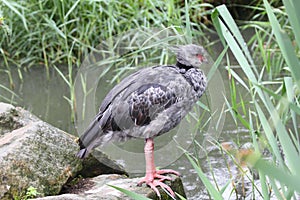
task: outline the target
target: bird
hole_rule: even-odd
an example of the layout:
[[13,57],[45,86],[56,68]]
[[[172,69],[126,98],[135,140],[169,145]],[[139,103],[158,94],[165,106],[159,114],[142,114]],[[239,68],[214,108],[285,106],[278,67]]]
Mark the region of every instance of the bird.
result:
[[85,158],[95,147],[105,145],[111,141],[125,141],[132,138],[140,138],[145,140],[144,150],[146,166],[146,175],[138,183],[139,187],[144,183],[152,188],[159,198],[161,196],[157,187],[165,188],[173,197],[175,195],[171,188],[163,182],[172,179],[164,174],[171,174],[180,175],[177,171],[169,169],[156,169],[154,161],[154,138],[167,132],[177,126],[203,94],[207,86],[207,80],[205,74],[200,68],[204,63],[208,63],[208,52],[201,46],[193,44],[172,46],[171,49],[176,55],[176,63],[168,65],[159,65],[143,68],[128,76],[111,89],[103,100],[100,106],[99,111],[88,127],[79,138],[80,151],[76,154],[78,158]]

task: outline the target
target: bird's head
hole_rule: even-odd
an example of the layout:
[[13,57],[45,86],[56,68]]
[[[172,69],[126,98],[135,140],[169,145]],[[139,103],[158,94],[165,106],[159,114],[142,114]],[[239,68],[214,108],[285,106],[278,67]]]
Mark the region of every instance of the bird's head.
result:
[[207,57],[208,55],[205,49],[201,46],[196,45],[192,44],[188,44],[188,45],[175,46],[171,48],[176,54],[178,64],[184,66],[188,67],[192,67],[196,68],[200,67],[202,63],[207,63],[208,61]]

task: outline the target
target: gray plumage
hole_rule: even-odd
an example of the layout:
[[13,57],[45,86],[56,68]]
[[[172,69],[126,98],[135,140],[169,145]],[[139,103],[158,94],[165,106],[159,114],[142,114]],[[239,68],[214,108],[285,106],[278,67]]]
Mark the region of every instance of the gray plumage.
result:
[[176,65],[156,66],[142,69],[132,74],[124,79],[110,91],[104,99],[100,107],[99,112],[90,125],[80,138],[79,142],[81,149],[77,155],[80,159],[86,157],[91,150],[98,146],[103,145],[112,140],[123,141],[130,138],[152,138],[167,132],[176,126],[188,112],[196,101],[200,98],[205,90],[207,83],[204,73],[199,68],[202,63],[207,61],[207,54],[203,47],[197,46],[192,44],[172,48],[176,54],[177,60]]

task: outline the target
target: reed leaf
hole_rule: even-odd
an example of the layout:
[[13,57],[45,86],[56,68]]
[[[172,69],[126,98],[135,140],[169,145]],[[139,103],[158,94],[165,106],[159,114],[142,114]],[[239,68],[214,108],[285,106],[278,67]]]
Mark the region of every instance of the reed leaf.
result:
[[[281,28],[279,23],[274,13],[273,12],[269,3],[267,0],[264,0],[264,3],[269,19],[278,44],[281,50],[283,56],[288,66],[295,81],[298,85],[299,89],[300,87],[300,63],[298,58],[295,52],[295,49],[289,37],[285,31]],[[295,31],[299,28],[298,19],[297,20],[293,20],[295,16],[291,14],[290,15],[293,22],[291,22],[295,29],[293,30]],[[289,6],[290,8],[290,4],[286,4]],[[295,34],[298,35],[298,33]]]
[[284,6],[285,6],[287,15],[288,15],[289,21],[291,24],[294,34],[298,47],[300,46],[300,15],[299,11],[300,7],[300,1],[296,0],[283,0]]
[[196,171],[202,182],[205,186],[212,198],[216,200],[221,200],[223,199],[221,194],[220,193],[212,184],[208,179],[201,169],[189,154],[186,153],[186,155],[189,161],[192,165]]
[[[263,172],[266,175],[271,179],[274,179],[279,181],[285,184],[286,186],[295,190],[298,192],[300,192],[300,190],[299,177],[295,176],[291,174],[287,171],[286,170],[275,166],[269,162],[262,158],[258,154],[254,154],[252,155],[251,155],[247,158],[248,162],[252,164],[254,168],[256,168]],[[280,197],[282,194],[281,192]]]
[[112,185],[106,184],[109,186],[125,194],[129,197],[135,200],[152,200],[146,197],[131,191],[127,190],[123,188],[122,188]]

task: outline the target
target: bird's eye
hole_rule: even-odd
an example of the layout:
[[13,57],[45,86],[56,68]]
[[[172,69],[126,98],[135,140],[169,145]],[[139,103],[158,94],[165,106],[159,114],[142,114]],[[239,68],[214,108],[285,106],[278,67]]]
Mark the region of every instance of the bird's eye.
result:
[[198,61],[202,62],[206,59],[205,58],[202,54],[196,54],[196,57],[200,60]]

